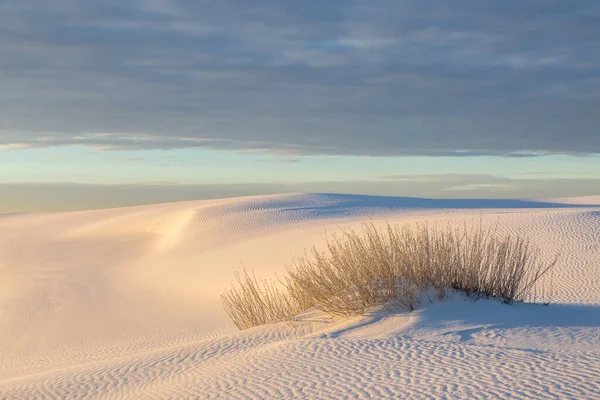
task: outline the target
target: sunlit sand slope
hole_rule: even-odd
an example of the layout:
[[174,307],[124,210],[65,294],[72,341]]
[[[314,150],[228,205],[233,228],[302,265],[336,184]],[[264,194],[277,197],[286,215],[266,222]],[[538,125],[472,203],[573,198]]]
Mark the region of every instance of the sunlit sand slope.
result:
[[[45,214],[0,215],[0,398],[395,398],[600,398],[600,197],[548,200],[439,200],[320,194],[294,194],[178,203],[95,211]],[[424,223],[440,225],[493,224],[499,232],[527,236],[546,260],[561,255],[552,280],[553,303],[549,306],[522,304],[508,306],[489,300],[472,303],[456,295],[442,303],[424,302],[416,313],[379,313],[350,319],[333,319],[313,311],[302,315],[294,324],[282,323],[237,332],[222,309],[219,296],[243,264],[262,278],[284,272],[285,264],[313,245],[323,245],[326,232],[387,220],[393,223]]]

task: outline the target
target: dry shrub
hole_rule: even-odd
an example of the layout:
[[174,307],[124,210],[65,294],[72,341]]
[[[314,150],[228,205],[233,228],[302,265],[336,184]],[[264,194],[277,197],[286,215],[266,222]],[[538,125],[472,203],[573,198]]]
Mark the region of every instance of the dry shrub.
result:
[[259,282],[254,275],[250,275],[246,269],[243,269],[242,274],[235,272],[238,288],[234,286],[225,292],[221,297],[224,308],[236,326],[240,329],[246,329],[255,326],[277,321],[290,320],[297,314],[305,310],[299,307],[297,303],[288,293],[285,289],[280,289],[276,282],[264,280]]
[[325,250],[313,249],[287,267],[287,273],[279,283],[266,281],[261,285],[245,271],[243,276],[237,275],[238,287],[226,291],[222,297],[225,309],[239,328],[243,329],[266,323],[292,319],[294,315],[313,307],[333,315],[351,316],[364,313],[376,307],[399,308],[411,311],[418,306],[423,293],[435,288],[439,299],[443,298],[447,290],[453,289],[473,298],[492,297],[507,303],[515,301],[536,300],[539,295],[544,295],[536,285],[556,263],[557,259],[547,264],[539,262],[537,250],[533,249],[525,239],[512,236],[498,237],[494,228],[485,228],[480,224],[476,229],[431,228],[426,225],[419,225],[415,228],[388,225],[381,231],[372,224],[365,224],[362,232],[349,230],[328,239]]

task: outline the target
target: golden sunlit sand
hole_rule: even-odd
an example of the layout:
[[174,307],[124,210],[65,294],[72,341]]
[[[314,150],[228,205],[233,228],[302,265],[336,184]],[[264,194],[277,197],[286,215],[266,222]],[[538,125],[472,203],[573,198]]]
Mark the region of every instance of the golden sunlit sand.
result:
[[[495,200],[434,200],[323,194],[294,194],[187,202],[83,212],[7,215],[0,217],[0,398],[329,398],[376,398],[420,396],[434,398],[600,398],[600,197],[546,201]],[[243,265],[263,278],[284,272],[286,264],[308,247],[323,245],[326,233],[358,225],[363,221],[402,223],[424,222],[441,225],[494,224],[502,234],[509,233],[529,238],[547,260],[560,251],[561,257],[552,276],[552,305],[504,304],[492,300],[468,301],[456,295],[443,302],[424,303],[413,313],[378,312],[354,318],[332,318],[313,310],[299,316],[296,322],[266,325],[238,332],[221,306],[220,295]]]

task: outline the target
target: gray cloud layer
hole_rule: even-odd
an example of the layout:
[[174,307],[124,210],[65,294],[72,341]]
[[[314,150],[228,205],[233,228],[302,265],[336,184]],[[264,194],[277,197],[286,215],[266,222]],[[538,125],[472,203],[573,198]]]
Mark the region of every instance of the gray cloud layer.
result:
[[501,154],[525,150],[566,153],[600,153],[600,3],[596,0],[437,0],[306,0],[302,1],[244,0],[199,1],[195,0],[86,0],[26,1],[0,0],[0,148],[81,144],[123,149],[204,147],[318,154],[400,155],[405,154],[441,155],[468,149],[463,154]]

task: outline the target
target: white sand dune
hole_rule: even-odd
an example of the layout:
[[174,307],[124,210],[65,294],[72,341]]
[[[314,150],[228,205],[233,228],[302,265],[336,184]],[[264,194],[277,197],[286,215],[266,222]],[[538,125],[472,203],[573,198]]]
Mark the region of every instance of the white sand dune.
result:
[[[294,194],[178,203],[85,212],[4,215],[0,220],[0,398],[52,398],[56,399],[111,398],[553,398],[600,399],[600,197],[548,200],[438,200],[322,194]],[[400,223],[422,221],[439,224],[492,223],[502,232],[525,235],[549,258],[562,253],[553,278],[553,304],[549,306],[520,304],[510,306],[491,301],[470,302],[456,296],[442,303],[424,304],[415,313],[381,313],[349,319],[331,319],[315,312],[302,315],[295,324],[281,323],[238,332],[222,310],[219,296],[243,264],[261,276],[272,276],[306,248],[323,243],[325,233],[364,222],[386,220]]]

